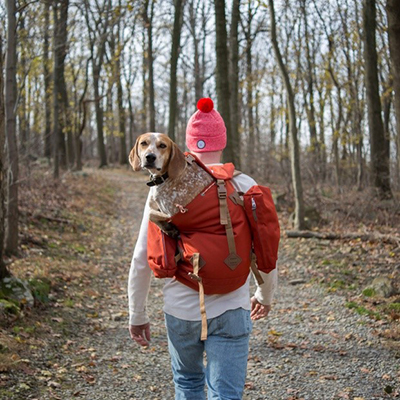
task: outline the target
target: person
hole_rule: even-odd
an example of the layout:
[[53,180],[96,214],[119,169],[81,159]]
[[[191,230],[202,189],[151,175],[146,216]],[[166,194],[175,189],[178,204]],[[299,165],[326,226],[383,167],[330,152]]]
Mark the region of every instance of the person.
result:
[[[256,286],[255,294],[250,298],[250,274],[243,286],[227,294],[205,295],[205,306],[207,314],[208,338],[204,341],[200,341],[201,321],[198,292],[175,279],[166,279],[163,291],[165,321],[175,389],[175,400],[192,399],[205,399],[205,383],[207,387],[208,399],[242,399],[246,376],[250,334],[252,329],[252,322],[268,316],[277,284],[277,268],[267,274],[260,272],[265,283]],[[146,305],[152,272],[147,264],[147,231],[149,216],[149,206],[147,201],[133,256],[129,276],[128,290],[129,304],[129,329],[131,338],[141,346],[148,346],[151,338],[149,318],[146,311]],[[203,111],[199,109],[189,120],[186,131],[186,146],[202,162],[208,166],[221,164],[222,151],[226,146],[226,127],[220,114],[214,109]],[[242,173],[234,177],[232,181],[237,191],[245,192],[257,183],[250,177]],[[207,361],[204,366],[204,351]]]

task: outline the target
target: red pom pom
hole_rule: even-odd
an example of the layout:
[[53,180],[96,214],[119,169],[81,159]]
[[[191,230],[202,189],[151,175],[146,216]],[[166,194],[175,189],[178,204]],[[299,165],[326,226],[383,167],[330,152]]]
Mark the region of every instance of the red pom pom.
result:
[[207,113],[213,110],[214,106],[214,104],[211,98],[203,98],[199,100],[197,104],[197,108],[201,111]]

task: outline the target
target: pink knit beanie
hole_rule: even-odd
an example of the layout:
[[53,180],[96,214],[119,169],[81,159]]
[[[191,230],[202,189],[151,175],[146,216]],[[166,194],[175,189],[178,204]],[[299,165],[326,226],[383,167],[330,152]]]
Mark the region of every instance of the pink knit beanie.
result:
[[209,152],[223,150],[226,146],[227,137],[226,136],[226,128],[223,120],[219,112],[214,109],[213,101],[209,98],[203,98],[198,101],[197,105],[198,111],[193,114],[189,120],[186,130],[186,144],[189,150],[195,152]]

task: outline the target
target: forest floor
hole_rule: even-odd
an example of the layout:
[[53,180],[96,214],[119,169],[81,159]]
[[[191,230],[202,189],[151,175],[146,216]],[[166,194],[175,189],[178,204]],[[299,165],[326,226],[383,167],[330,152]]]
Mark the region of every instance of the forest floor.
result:
[[[50,284],[52,290],[31,309],[26,307],[19,316],[0,316],[0,399],[18,400],[33,399],[118,399],[173,399],[174,395],[162,309],[162,281],[153,279],[148,308],[152,324],[152,342],[148,348],[139,348],[129,338],[126,288],[130,262],[147,193],[146,176],[126,169],[86,169],[84,173],[68,173],[58,182],[53,181],[50,171],[36,167],[21,184],[21,256],[11,260],[10,269],[15,276],[25,279],[42,279]],[[285,234],[288,224],[288,211],[283,207],[279,213],[282,227],[279,268],[280,284],[274,305],[269,317],[254,324],[250,347],[248,374],[244,399],[251,400],[341,399],[368,400],[400,397],[400,296],[380,297],[365,289],[375,276],[386,276],[398,287],[400,272],[400,249],[396,244],[383,241],[299,239],[288,239]],[[307,201],[317,205],[325,221],[316,228],[320,231],[371,233],[377,232],[399,238],[400,214],[398,206],[360,197],[355,200],[320,195]]]

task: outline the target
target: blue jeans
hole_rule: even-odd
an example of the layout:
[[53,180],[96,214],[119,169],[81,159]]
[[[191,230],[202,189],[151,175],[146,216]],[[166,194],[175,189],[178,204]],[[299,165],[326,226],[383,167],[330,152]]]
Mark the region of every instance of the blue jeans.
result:
[[[235,310],[230,310],[219,316],[208,320],[208,336],[206,341],[200,341],[201,321],[188,321],[179,319],[167,314],[165,316],[175,389],[175,400],[205,400],[205,382],[208,388],[208,400],[238,400],[242,399],[246,376],[249,345],[249,338],[252,328],[250,316],[250,311],[239,308]],[[203,357],[204,351],[206,355],[206,366]]]

